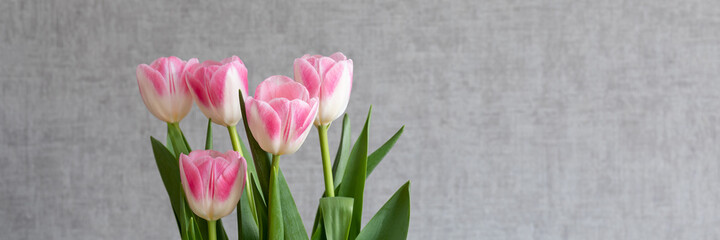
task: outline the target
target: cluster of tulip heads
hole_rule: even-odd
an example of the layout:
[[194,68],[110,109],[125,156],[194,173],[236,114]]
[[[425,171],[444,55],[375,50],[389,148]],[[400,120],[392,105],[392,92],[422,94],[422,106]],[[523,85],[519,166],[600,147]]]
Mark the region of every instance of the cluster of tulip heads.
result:
[[[242,60],[236,56],[219,61],[208,60],[201,63],[195,58],[184,61],[176,57],[162,57],[149,64],[140,64],[136,69],[137,81],[142,99],[149,111],[157,118],[168,123],[168,151],[175,152],[183,192],[190,209],[198,216],[206,220],[209,227],[214,228],[215,221],[231,213],[238,203],[245,188],[251,202],[258,197],[252,197],[252,189],[249,183],[249,169],[242,150],[242,144],[237,134],[236,125],[245,117],[247,126],[258,145],[266,152],[272,155],[272,173],[276,172],[279,156],[293,153],[298,150],[308,135],[311,125],[315,125],[323,138],[327,139],[327,126],[345,112],[351,92],[353,72],[353,62],[340,52],[328,56],[306,55],[294,60],[294,79],[286,76],[270,76],[258,85],[253,96],[248,95],[248,71]],[[223,153],[212,150],[211,136],[205,150],[190,151],[178,124],[191,110],[193,101],[211,122],[228,128],[234,150]],[[324,173],[331,172],[326,141],[322,144]],[[325,176],[328,195],[332,196],[333,189],[332,176]],[[273,204],[273,191],[265,194],[271,208]],[[170,141],[173,136],[183,140],[184,144]],[[257,209],[251,209],[257,222]],[[163,179],[170,194],[169,181]],[[214,236],[215,230],[209,230],[210,239]],[[187,224],[178,219],[181,228]],[[177,217],[178,211],[174,209]]]

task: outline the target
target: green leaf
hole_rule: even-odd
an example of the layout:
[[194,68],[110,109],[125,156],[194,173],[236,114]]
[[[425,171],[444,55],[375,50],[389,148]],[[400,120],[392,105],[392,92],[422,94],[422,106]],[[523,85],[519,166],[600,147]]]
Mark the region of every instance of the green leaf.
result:
[[342,129],[341,138],[333,165],[332,171],[334,178],[334,187],[338,186],[343,178],[347,164],[350,152],[351,141],[351,127],[349,118],[348,114],[344,114]]
[[320,208],[322,212],[325,232],[328,239],[339,240],[347,239],[353,211],[353,198],[343,197],[326,197],[320,199]]
[[[312,235],[311,239],[315,239],[315,235],[318,234],[323,235],[321,234],[325,231],[322,230],[318,231],[318,228],[322,227],[322,216],[319,204],[316,209],[316,213],[313,225],[313,229],[311,231]],[[326,195],[324,193],[321,197],[321,198]]]
[[[312,235],[311,240],[326,240],[325,233],[323,225],[323,222],[321,217],[315,219],[320,219],[320,225],[316,228],[318,229],[312,230],[314,231]],[[319,211],[319,206],[318,209]]]
[[281,198],[282,213],[285,239],[303,239],[307,240],[308,236],[306,231],[301,217],[298,211],[292,195],[288,185],[284,176],[280,169],[278,178],[279,182],[279,190]]
[[[251,182],[251,184],[255,184],[258,189],[260,188],[259,180],[257,176],[257,173],[253,159],[254,159],[251,152],[246,147],[242,139],[243,138],[238,138],[239,140],[240,146],[243,152],[244,157],[247,161],[248,173],[250,173],[250,177],[254,179]],[[265,203],[264,196],[260,193],[260,197],[263,202],[263,204]],[[255,196],[254,193],[253,196]]]
[[268,210],[267,206],[261,197],[258,187],[259,184],[256,183],[251,185],[255,202],[257,207],[256,209],[258,213],[258,226],[260,239],[265,239],[267,238],[266,234],[266,230],[268,221],[268,215],[267,217]]
[[283,219],[282,208],[281,204],[282,198],[280,194],[279,174],[279,170],[277,167],[273,167],[271,171],[271,175],[269,192],[269,200],[268,215],[269,219],[268,236],[268,240],[280,240],[284,239],[284,234]]
[[170,136],[169,129],[168,130],[166,138],[167,148],[169,152],[174,154],[175,151],[174,151]]
[[151,137],[151,143],[156,163],[162,180],[169,197],[171,204],[181,235],[183,235],[183,229],[186,229],[186,216],[189,216],[185,211],[185,201],[182,186],[180,182],[180,177],[179,166],[175,160],[175,157],[169,152],[165,146],[153,137]]
[[361,231],[356,240],[394,239],[406,239],[408,231],[410,216],[410,195],[409,193],[410,183],[409,181],[401,187],[395,193],[383,206]]
[[177,125],[177,123],[169,123],[168,126],[168,135],[170,138],[170,142],[173,146],[172,147],[174,150],[174,155],[176,158],[180,156],[180,153],[188,154],[191,150],[184,137],[180,129]]
[[[189,218],[187,222],[185,225],[189,226],[183,233],[182,239],[194,239],[192,240],[198,239],[202,239],[199,232],[200,232],[197,226],[193,220],[193,218]],[[200,236],[199,238],[197,237]]]
[[206,135],[205,150],[211,150],[213,147],[213,140],[212,127],[212,123],[211,119],[208,119],[207,130]]
[[[252,211],[251,204],[254,203],[256,211],[261,208],[265,209],[257,213],[265,218],[266,220],[267,213],[267,209],[264,198],[260,193],[253,192],[253,194],[249,194],[249,191],[257,190],[260,186],[258,182],[257,173],[251,152],[246,147],[242,139],[243,138],[238,138],[243,155],[247,162],[247,171],[251,189],[245,189],[237,206],[238,212],[238,235],[243,237],[240,239],[261,239],[263,232],[263,225],[267,221],[259,220],[256,224]],[[255,201],[249,201],[249,197],[245,195],[252,195]]]
[[348,239],[353,240],[359,234],[362,217],[363,196],[365,181],[367,174],[367,157],[368,135],[368,131],[372,107],[370,107],[366,121],[362,131],[354,147],[353,148],[348,161],[347,169],[342,182],[343,187],[339,189],[338,196],[350,197],[354,199],[354,204],[353,208],[352,221],[350,227]]
[[254,165],[255,172],[257,173],[257,178],[260,185],[260,189],[262,193],[262,196],[268,196],[268,192],[270,175],[270,162],[271,156],[261,148],[257,142],[252,135],[248,125],[246,113],[245,103],[243,98],[241,96],[240,101],[241,111],[243,114],[243,121],[245,130],[252,154]]
[[404,130],[404,126],[402,126],[395,134],[380,147],[368,156],[367,161],[367,176],[369,176],[374,169],[387,154],[392,148],[402,134]]
[[[238,226],[240,239],[247,240],[258,240],[260,239],[258,226],[255,221],[250,208],[250,203],[248,199],[249,196],[248,191],[253,191],[253,189],[245,189],[241,197],[240,201],[238,205]],[[254,187],[254,184],[251,184],[251,187]]]

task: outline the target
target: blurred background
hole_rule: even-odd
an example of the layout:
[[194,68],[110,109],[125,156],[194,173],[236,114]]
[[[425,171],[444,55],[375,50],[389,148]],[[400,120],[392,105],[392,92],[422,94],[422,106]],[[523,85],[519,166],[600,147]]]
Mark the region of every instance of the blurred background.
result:
[[[410,180],[412,206],[409,239],[720,239],[720,68],[720,4],[714,1],[510,1],[504,0],[338,1],[86,1],[80,0],[46,1],[3,0],[0,4],[0,228],[3,239],[178,239],[176,224],[153,158],[149,136],[165,139],[166,126],[147,111],[139,94],[135,73],[136,65],[169,55],[206,60],[238,55],[248,66],[251,92],[265,77],[279,74],[291,76],[293,59],[307,53],[328,55],[340,50],[354,61],[354,84],[349,108],[354,138],[358,135],[370,104],[374,105],[369,144],[373,150],[405,124],[405,133],[366,183],[364,217],[365,224],[400,185]],[[324,186],[317,135],[313,129],[302,149],[280,162],[306,225],[309,229]],[[196,106],[181,124],[193,148],[203,147],[206,119]],[[215,125],[215,150],[231,150],[226,130]],[[235,214],[223,219],[232,240],[238,235]],[[340,124],[333,125],[330,132],[331,156],[338,145]]]

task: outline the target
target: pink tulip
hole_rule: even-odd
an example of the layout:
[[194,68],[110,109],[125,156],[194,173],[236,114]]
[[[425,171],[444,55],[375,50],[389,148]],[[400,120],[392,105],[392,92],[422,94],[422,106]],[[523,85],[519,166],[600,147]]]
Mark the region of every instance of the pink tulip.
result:
[[189,71],[186,81],[198,106],[203,113],[214,122],[220,125],[227,126],[235,126],[242,118],[238,90],[242,90],[243,99],[247,96],[248,87],[247,76],[247,70],[243,62],[236,55],[230,58],[224,59],[222,62],[208,61],[193,66]]
[[255,92],[255,96],[247,98],[246,105],[248,124],[252,134],[264,151],[277,155],[281,155],[294,153],[301,146],[308,134],[312,123],[316,116],[318,108],[318,98],[310,98],[308,92],[304,86],[285,76],[271,76],[259,84]]
[[310,98],[317,97],[319,100],[319,105],[317,117],[313,124],[317,126],[327,125],[342,115],[346,108],[348,103],[352,86],[353,70],[353,61],[346,58],[342,53],[338,52],[328,57],[317,55],[306,55],[294,61],[294,73],[295,81],[302,83],[308,90]]
[[224,154],[213,150],[194,150],[189,155],[181,154],[180,159],[180,172],[182,185],[188,202],[193,212],[204,219],[210,221],[214,221],[230,214],[238,203],[245,185],[246,161],[240,154],[234,151],[228,151]]
[[163,121],[171,123],[175,123],[181,121],[188,113],[192,106],[192,97],[184,79],[185,72],[192,66],[197,64],[198,60],[193,58],[186,62],[176,57],[175,56],[158,58],[149,65],[145,64],[138,65],[136,71],[137,80],[141,96],[147,108],[154,116]]

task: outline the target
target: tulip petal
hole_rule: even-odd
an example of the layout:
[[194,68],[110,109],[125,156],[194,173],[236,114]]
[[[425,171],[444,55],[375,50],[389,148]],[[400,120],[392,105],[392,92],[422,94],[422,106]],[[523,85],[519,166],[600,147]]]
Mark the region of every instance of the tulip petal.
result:
[[239,63],[244,65],[243,61],[238,57],[234,55],[232,57],[226,58],[221,61],[222,64],[225,64],[233,62],[239,62]]
[[246,104],[248,119],[248,124],[253,136],[265,151],[273,153],[277,153],[276,151],[279,145],[280,138],[282,133],[281,130],[281,119],[272,107],[266,102],[254,99],[253,97],[249,97]]
[[247,76],[248,75],[248,71],[246,67],[242,62],[243,61],[240,61],[232,64],[234,65],[239,74],[240,82],[240,88],[242,91],[242,95],[243,99],[248,97],[249,91]]
[[259,84],[255,92],[255,98],[262,101],[268,102],[273,99],[278,98],[285,98],[289,100],[298,99],[306,101],[309,97],[308,91],[302,84],[295,82],[288,77],[279,75],[275,75],[268,78]]
[[273,108],[280,120],[280,132],[282,142],[287,142],[288,138],[288,134],[292,131],[289,130],[288,124],[292,124],[290,104],[290,100],[283,98],[276,98],[267,103]]
[[234,151],[228,151],[222,161],[222,162],[226,163],[220,168],[216,168],[215,181],[215,191],[213,199],[221,201],[225,201],[231,194],[233,190],[237,187],[236,184],[241,171],[241,169],[244,174],[246,166],[245,161],[235,161],[231,159],[240,159],[240,156]]
[[[212,77],[209,80],[207,88],[208,94],[213,107],[218,108],[223,102],[225,97],[225,93],[226,83],[228,77],[233,77],[234,74],[236,78],[237,73],[231,65],[224,65],[212,73]],[[232,84],[232,81],[228,81],[229,83]]]
[[310,105],[306,102],[298,100],[294,100],[290,102],[290,115],[292,118],[293,126],[292,124],[293,129],[287,129],[292,132],[293,137],[287,140],[297,140],[305,130],[309,127],[312,122],[312,119],[314,119],[314,114],[311,119],[310,117],[316,110]]
[[[159,58],[153,62],[150,66],[157,71],[170,83],[174,82],[175,80],[180,78],[181,72],[185,64],[182,60],[173,56],[167,57]],[[170,92],[174,92],[173,88],[174,86],[170,84]]]
[[323,78],[323,82],[321,88],[320,98],[324,98],[332,96],[336,89],[336,87],[340,81],[346,81],[350,80],[346,61],[341,61],[332,66],[325,74]]
[[213,191],[214,189],[213,199],[221,201],[225,201],[230,194],[234,186],[234,184],[238,175],[239,164],[236,162],[231,163],[229,162],[221,165],[219,160],[218,162],[217,160],[214,172],[214,176],[215,178]]
[[241,89],[243,94],[243,98],[247,98],[248,94],[248,86],[247,77],[248,71],[245,65],[242,60],[238,57],[236,56],[232,56],[232,57],[224,59],[221,63],[225,65],[231,65],[234,67],[238,74],[240,86],[240,90]]
[[204,62],[203,64],[197,64],[190,69],[191,73],[189,73],[187,79],[186,77],[187,84],[194,96],[199,105],[202,105],[207,108],[211,106],[210,98],[208,93],[206,89],[206,85],[204,76],[206,71],[203,67]]
[[302,129],[308,129],[310,126],[314,121],[315,120],[319,110],[319,103],[318,98],[313,98],[308,101],[309,110],[311,111],[304,117],[306,118],[301,120],[302,124],[300,124]]
[[180,161],[180,167],[184,181],[190,191],[190,196],[198,200],[202,199],[204,195],[204,189],[202,177],[199,170],[196,165],[191,161],[192,157],[188,157],[187,155],[181,154]]
[[144,64],[140,64],[137,68],[136,72],[138,84],[141,96],[145,105],[152,114],[159,119],[166,122],[175,122],[175,119],[171,116],[173,111],[170,107],[172,95],[165,93],[166,86],[165,79],[155,70]]
[[226,126],[234,126],[242,118],[239,103],[239,94],[238,90],[242,88],[242,82],[239,70],[234,63],[230,63],[220,66],[214,73],[209,86],[208,90],[210,98],[217,115],[216,123]]
[[307,134],[305,133],[314,118],[313,114],[311,119],[308,116],[315,113],[314,110],[307,102],[297,99],[291,101],[283,98],[278,98],[272,100],[269,104],[275,111],[278,115],[280,119],[282,147],[276,152],[281,155],[294,153],[299,148]]
[[328,57],[321,57],[316,63],[316,68],[321,78],[321,84],[324,84],[326,72],[332,68],[332,66],[336,64],[336,61]]
[[329,57],[338,62],[340,61],[347,60],[347,58],[344,54],[340,52],[337,52],[335,53],[330,56]]
[[188,78],[191,77],[192,70],[196,67],[199,63],[197,58],[193,58],[188,60],[186,64],[184,66],[182,71],[181,78],[182,84],[183,82],[185,86],[184,90],[189,91],[189,87],[187,83],[188,82]]
[[299,58],[295,60],[294,65],[294,76],[296,81],[302,84],[306,87],[310,97],[317,97],[319,92],[321,82],[320,77],[318,73],[316,68],[306,59]]
[[145,64],[140,64],[137,68],[136,74],[139,81],[146,81],[153,84],[151,85],[155,88],[155,93],[159,96],[164,95],[167,91],[167,86],[164,78],[161,73],[156,70]]

